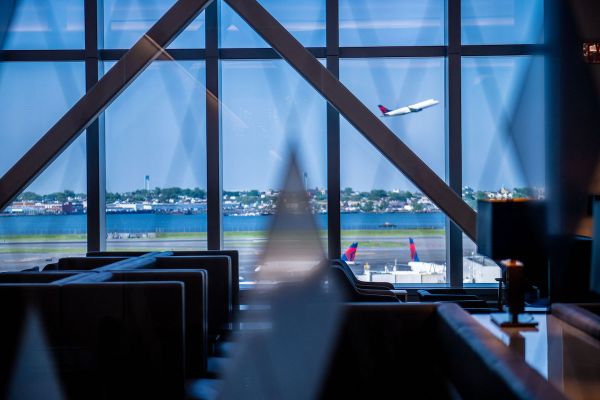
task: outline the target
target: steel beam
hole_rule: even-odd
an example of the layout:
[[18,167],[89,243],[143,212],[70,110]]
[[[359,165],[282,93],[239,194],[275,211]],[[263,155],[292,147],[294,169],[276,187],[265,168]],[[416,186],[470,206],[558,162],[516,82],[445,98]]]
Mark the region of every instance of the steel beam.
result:
[[[327,103],[327,182],[328,194],[327,198],[328,206],[328,212],[327,216],[328,226],[328,257],[331,259],[336,259],[340,257],[341,251],[341,220],[340,193],[341,189],[340,180],[341,170],[340,161],[340,116],[336,109]],[[338,0],[326,0],[326,34],[327,68],[335,77],[339,77],[339,7]]]
[[[461,0],[448,0],[447,4],[448,18],[448,36],[447,105],[448,130],[446,140],[446,167],[447,181],[450,187],[457,195],[462,196],[462,135],[461,72]],[[453,287],[461,287],[463,283],[463,256],[462,233],[455,223],[447,219],[446,224],[446,249],[449,268],[447,268],[447,281]]]
[[145,68],[164,51],[167,46],[210,4],[213,0],[178,0],[159,20],[96,84],[0,179],[0,209],[4,208],[57,157],[73,141],[98,117],[122,91],[126,89]]
[[[87,251],[106,251],[106,217],[105,194],[105,178],[106,174],[105,161],[105,140],[103,116],[99,116],[87,129],[86,134],[87,193]],[[99,35],[102,20],[100,12],[101,0],[85,0],[84,4],[85,16],[85,54],[86,90],[90,91],[99,80],[99,59],[98,55]]]
[[302,76],[372,144],[397,168],[418,187],[470,237],[476,238],[476,213],[440,178],[377,117],[305,48],[275,19],[255,0],[225,0],[228,4]]
[[222,218],[222,147],[220,119],[219,81],[218,36],[218,5],[215,1],[206,11],[205,25],[206,39],[206,63],[205,67],[206,75],[206,159],[207,193],[207,250],[221,250],[223,243]]

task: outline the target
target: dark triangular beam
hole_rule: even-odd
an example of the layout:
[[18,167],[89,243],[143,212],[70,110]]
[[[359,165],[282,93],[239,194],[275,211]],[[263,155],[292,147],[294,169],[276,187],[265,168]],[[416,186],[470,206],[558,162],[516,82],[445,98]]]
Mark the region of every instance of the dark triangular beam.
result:
[[413,152],[377,117],[307,50],[274,18],[256,0],[225,0],[233,9],[302,76],[399,170],[405,175],[472,239],[476,237],[476,213],[441,179]]
[[[145,68],[164,51],[164,50],[213,0],[178,0],[150,29],[96,84],[0,179],[0,211],[4,208],[23,190],[91,124],[110,104],[122,91],[126,89]],[[35,115],[35,110],[30,111]]]

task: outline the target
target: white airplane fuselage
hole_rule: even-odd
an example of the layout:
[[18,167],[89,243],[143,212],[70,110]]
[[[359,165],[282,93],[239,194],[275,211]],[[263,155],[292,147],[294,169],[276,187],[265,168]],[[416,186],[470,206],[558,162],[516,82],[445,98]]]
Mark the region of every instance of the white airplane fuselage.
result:
[[408,114],[418,112],[422,110],[433,106],[439,104],[439,101],[433,99],[429,99],[424,101],[400,108],[383,113],[383,117],[390,117]]
[[447,267],[444,265],[432,263],[417,261],[411,261],[407,264],[411,269],[411,271],[423,273],[445,273]]

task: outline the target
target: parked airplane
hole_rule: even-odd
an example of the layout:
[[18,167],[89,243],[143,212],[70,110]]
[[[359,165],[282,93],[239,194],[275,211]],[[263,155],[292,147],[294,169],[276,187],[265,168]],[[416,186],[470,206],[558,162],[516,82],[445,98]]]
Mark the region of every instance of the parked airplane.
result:
[[440,102],[432,98],[424,101],[420,102],[404,107],[399,108],[397,109],[391,110],[382,105],[378,105],[378,107],[382,113],[382,117],[389,117],[403,115],[411,113],[418,112],[426,108],[428,108],[438,104]]
[[346,262],[349,265],[354,265],[358,244],[358,242],[353,242],[348,248],[341,256],[341,260]]
[[445,273],[446,267],[445,265],[437,264],[435,263],[421,262],[419,258],[413,238],[409,238],[410,260],[408,264],[412,271],[423,273]]

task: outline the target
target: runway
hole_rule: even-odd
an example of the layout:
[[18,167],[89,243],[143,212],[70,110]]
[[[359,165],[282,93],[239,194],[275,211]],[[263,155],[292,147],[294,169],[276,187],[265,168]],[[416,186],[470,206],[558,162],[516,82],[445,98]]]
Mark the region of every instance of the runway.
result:
[[[85,255],[87,242],[83,241],[70,241],[38,242],[0,242],[0,270],[16,270],[38,266],[42,267],[49,263],[56,262],[59,258]],[[363,238],[363,242],[380,242],[386,246],[359,246],[353,270],[357,273],[362,273],[364,264],[368,263],[371,271],[383,271],[387,265],[389,269],[395,264],[399,270],[408,269],[407,264],[410,259],[409,250],[405,238],[383,237]],[[160,240],[152,239],[123,239],[107,241],[107,249],[116,251],[123,250],[157,251],[198,250],[206,249],[206,240],[186,239]],[[246,280],[251,279],[255,269],[259,262],[261,252],[266,240],[262,238],[237,238],[233,240],[225,240],[224,249],[237,249],[240,254],[240,275]],[[444,237],[432,237],[424,236],[415,238],[420,261],[442,264],[446,262],[446,242]],[[465,240],[463,244],[463,254],[471,254],[475,249],[474,243]],[[342,241],[361,241],[360,237],[344,237]]]

